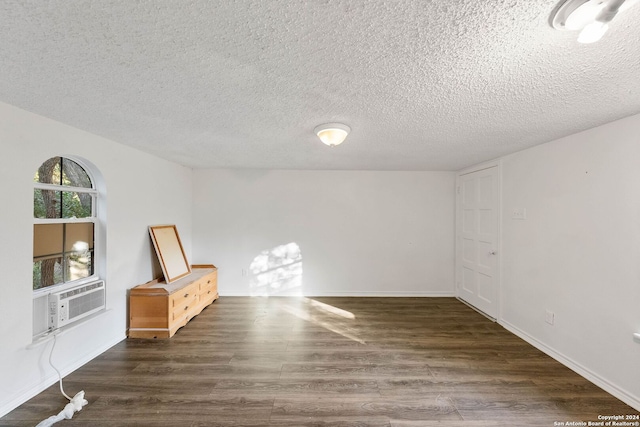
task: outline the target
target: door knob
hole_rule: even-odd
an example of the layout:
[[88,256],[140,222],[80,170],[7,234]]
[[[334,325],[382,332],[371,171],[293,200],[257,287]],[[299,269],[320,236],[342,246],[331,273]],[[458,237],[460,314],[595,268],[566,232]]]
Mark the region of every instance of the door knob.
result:
[[490,250],[489,255],[496,255],[496,251],[494,250],[495,251],[491,251]]

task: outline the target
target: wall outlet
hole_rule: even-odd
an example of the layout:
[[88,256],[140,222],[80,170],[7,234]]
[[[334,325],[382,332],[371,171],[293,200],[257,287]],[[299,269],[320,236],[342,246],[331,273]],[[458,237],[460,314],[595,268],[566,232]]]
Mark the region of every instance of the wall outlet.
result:
[[246,277],[248,274],[247,269],[244,269],[244,267],[241,271],[241,273],[242,277]]
[[526,209],[524,208],[514,208],[512,211],[512,219],[519,220],[525,220],[526,218]]
[[545,317],[546,324],[547,323],[551,325],[554,325],[555,315],[555,314],[549,310],[546,310]]

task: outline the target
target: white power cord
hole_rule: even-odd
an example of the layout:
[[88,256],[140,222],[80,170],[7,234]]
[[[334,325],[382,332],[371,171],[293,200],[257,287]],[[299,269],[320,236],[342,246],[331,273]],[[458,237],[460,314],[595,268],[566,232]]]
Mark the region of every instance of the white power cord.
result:
[[58,374],[60,391],[68,400],[72,400],[72,398],[70,397],[64,392],[61,373],[52,362],[52,356],[57,340],[56,342],[57,333],[54,332],[53,338],[53,342],[49,356],[48,360],[50,365],[56,372]]
[[40,422],[36,427],[48,427],[64,419],[71,419],[74,413],[80,411],[82,407],[88,404],[88,401],[84,397],[84,391],[80,391],[72,398],[70,397],[64,392],[61,373],[54,365],[52,362],[52,355],[55,347],[57,334],[55,331],[53,337],[53,342],[49,356],[49,363],[59,376],[59,384],[61,393],[70,401],[61,412]]

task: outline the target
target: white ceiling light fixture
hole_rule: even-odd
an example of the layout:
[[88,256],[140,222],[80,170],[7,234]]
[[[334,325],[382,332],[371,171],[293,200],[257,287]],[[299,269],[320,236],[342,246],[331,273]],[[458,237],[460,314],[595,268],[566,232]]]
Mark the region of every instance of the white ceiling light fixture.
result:
[[351,130],[349,126],[339,123],[328,123],[321,125],[317,126],[314,130],[314,132],[324,144],[332,147],[340,144],[344,141]]
[[600,40],[609,28],[609,24],[618,13],[626,10],[639,0],[564,0],[556,9],[552,15],[551,20],[551,24],[554,28],[559,30],[580,31],[578,42],[583,43],[592,43]]

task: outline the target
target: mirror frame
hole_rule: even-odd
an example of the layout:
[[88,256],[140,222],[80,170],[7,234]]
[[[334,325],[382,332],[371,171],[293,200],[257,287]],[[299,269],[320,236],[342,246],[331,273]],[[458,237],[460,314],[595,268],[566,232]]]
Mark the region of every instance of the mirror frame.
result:
[[158,258],[161,266],[166,283],[170,283],[181,278],[191,274],[191,269],[178,234],[177,229],[175,225],[158,225],[156,226],[149,226],[149,232]]

